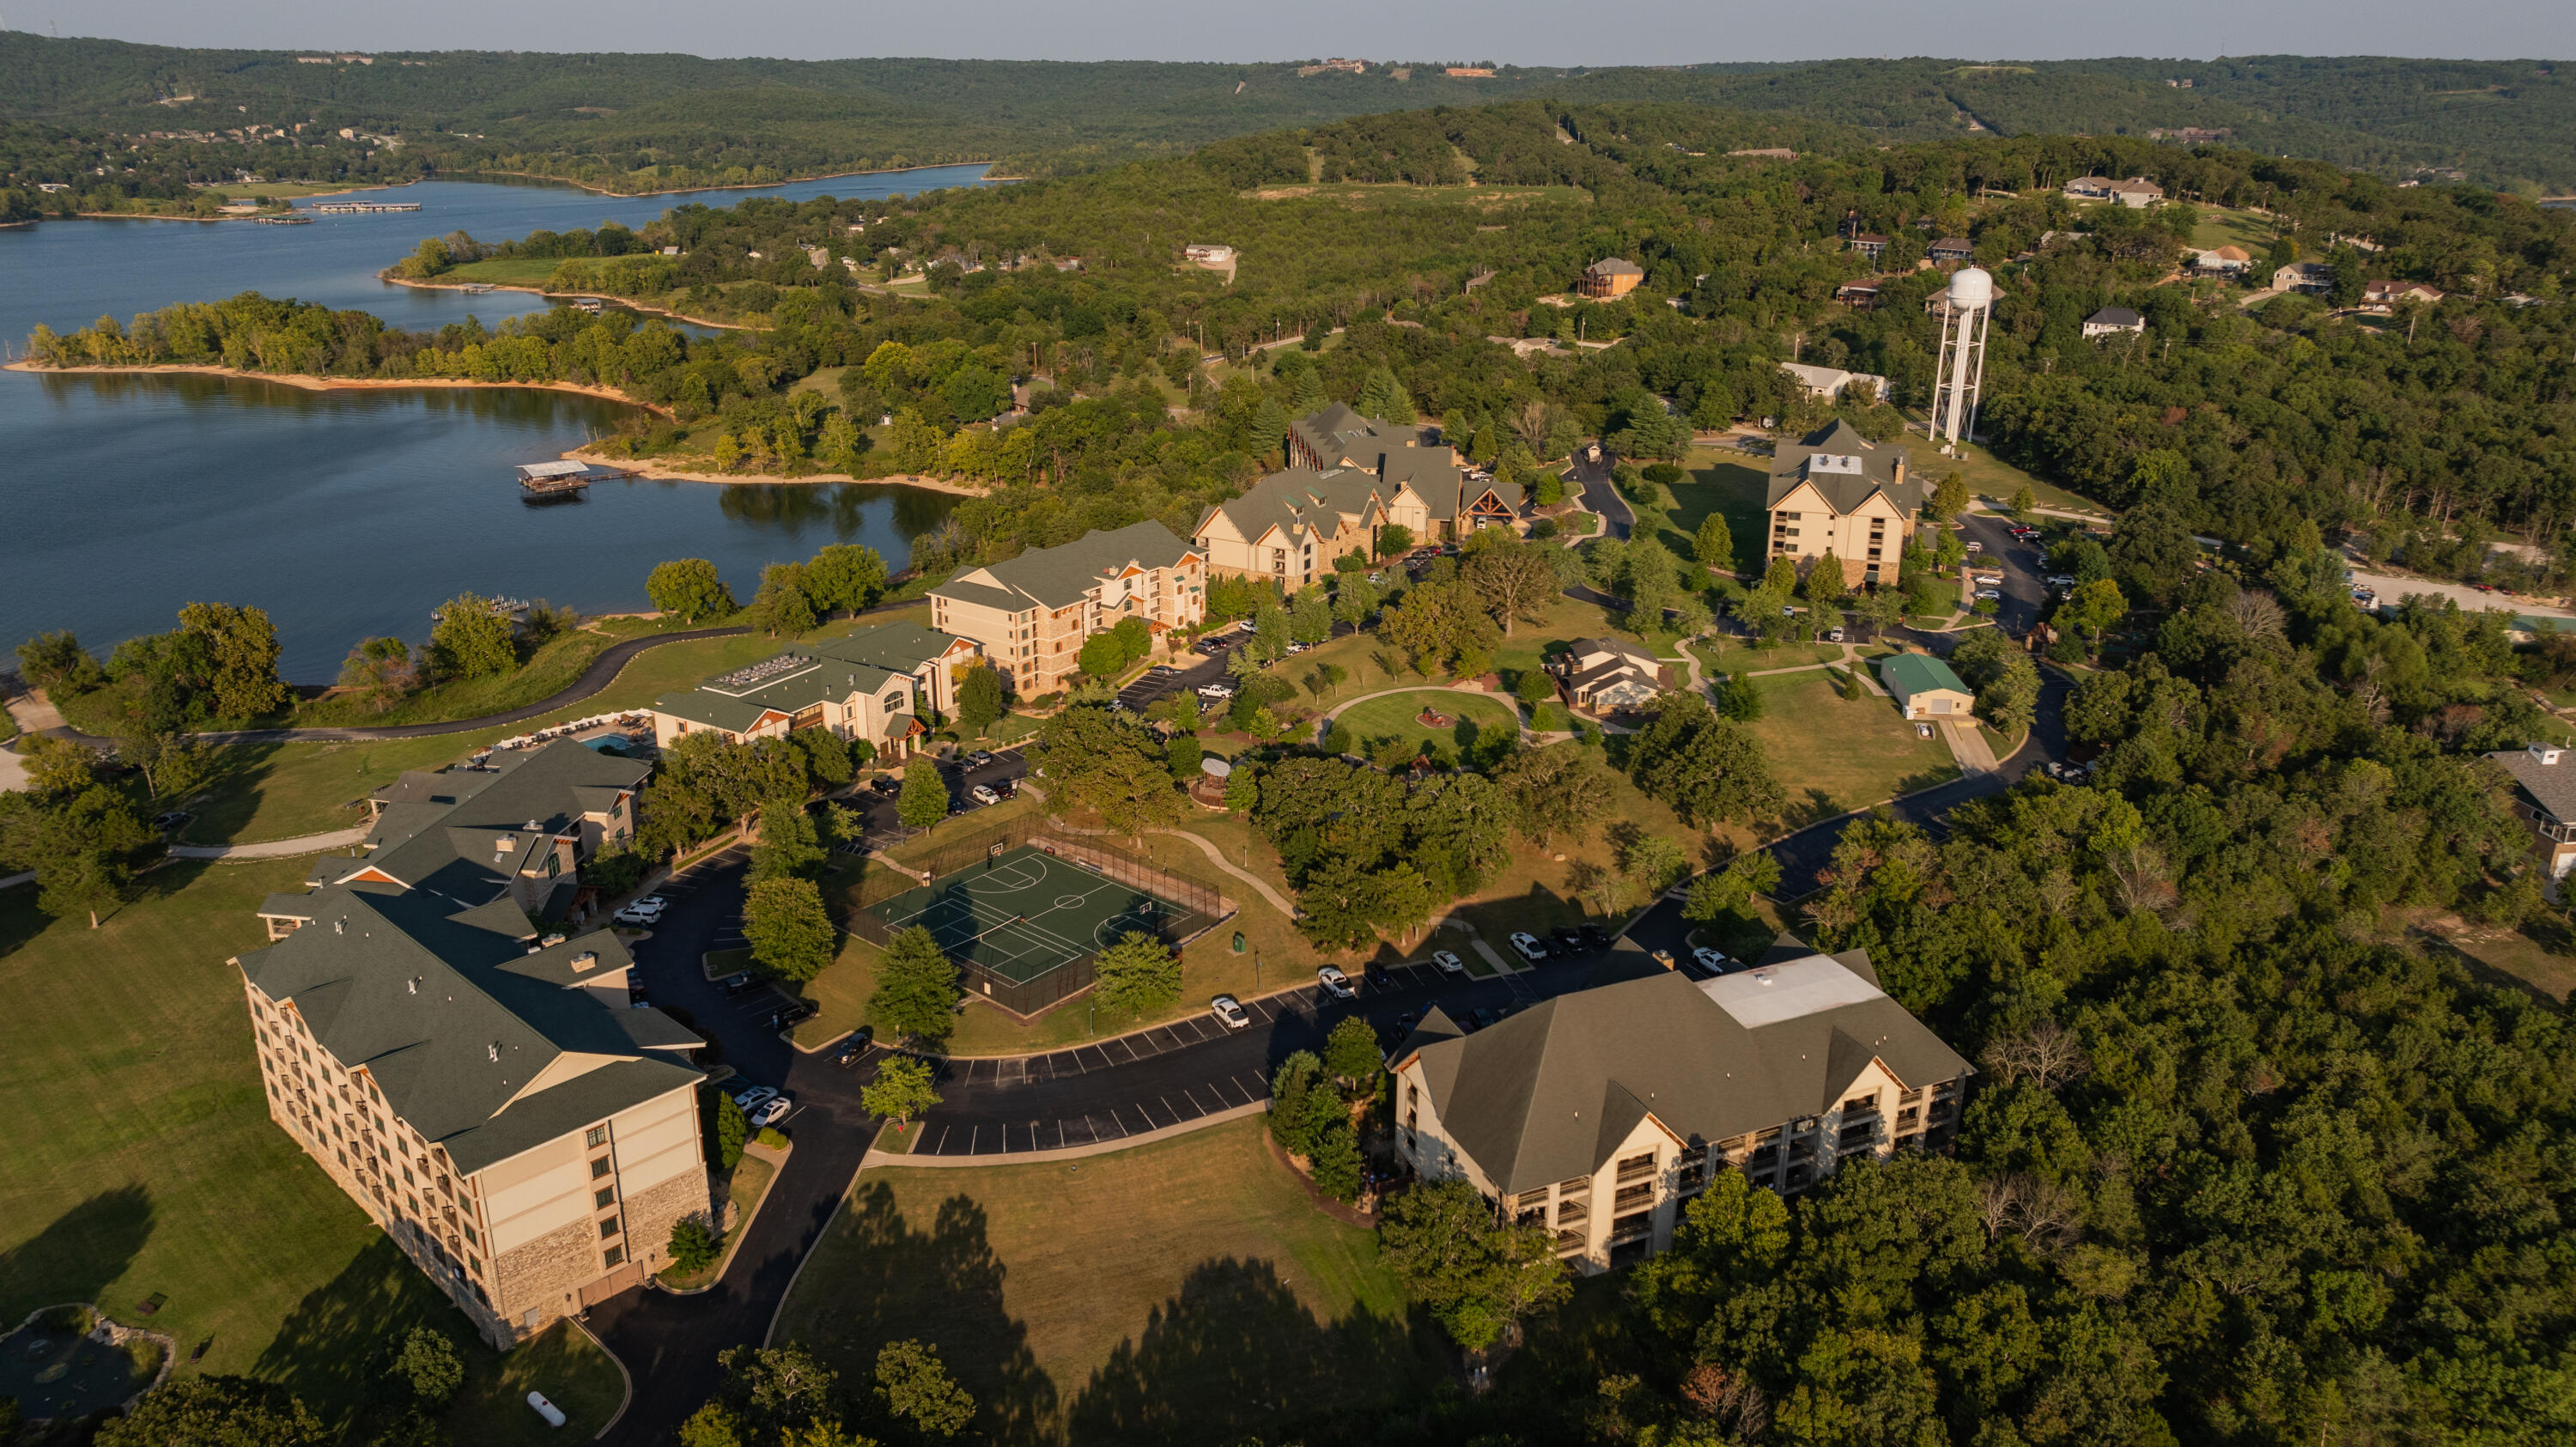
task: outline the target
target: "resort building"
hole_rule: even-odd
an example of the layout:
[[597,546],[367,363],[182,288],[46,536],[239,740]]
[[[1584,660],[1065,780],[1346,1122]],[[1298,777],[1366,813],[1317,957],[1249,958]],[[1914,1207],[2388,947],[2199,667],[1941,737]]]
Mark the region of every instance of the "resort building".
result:
[[1351,467],[1374,475],[1387,522],[1404,527],[1418,541],[1453,539],[1484,526],[1516,525],[1525,504],[1521,489],[1467,467],[1435,427],[1400,424],[1368,418],[1345,404],[1335,403],[1291,423],[1285,446],[1291,463],[1322,473]]
[[1007,561],[970,569],[930,592],[935,629],[973,641],[1000,672],[1007,688],[1023,697],[1057,691],[1078,668],[1082,641],[1130,618],[1143,620],[1159,644],[1170,631],[1196,628],[1205,617],[1206,554],[1148,520],[1115,531],[1096,531],[1063,546],[1027,551]]
[[1424,1179],[1464,1178],[1512,1219],[1551,1230],[1560,1256],[1587,1273],[1628,1264],[1669,1245],[1682,1208],[1722,1170],[1744,1171],[1752,1183],[1787,1195],[1805,1190],[1852,1158],[1947,1147],[1955,1135],[1968,1064],[1880,989],[1866,951],[1818,955],[1784,939],[1760,964],[1699,982],[1622,943],[1604,969],[1607,982],[1538,1003],[1470,1036],[1435,1006],[1391,1059],[1399,1147]]
[[[381,885],[403,890],[427,889],[474,903],[506,899],[534,920],[553,922],[584,917],[592,907],[590,892],[578,882],[577,868],[603,848],[622,847],[632,839],[647,762],[602,754],[568,739],[535,750],[486,756],[490,762],[438,771],[407,771],[369,796],[370,828],[357,854],[320,856],[307,879],[308,887]],[[313,917],[310,894],[272,894],[259,911],[274,939],[293,932]]]
[[1903,447],[1868,442],[1848,421],[1841,421],[1775,450],[1765,504],[1771,521],[1770,556],[1792,558],[1804,571],[1823,559],[1842,568],[1847,586],[1898,583],[1903,552],[1928,489],[1909,475],[1909,453]]
[[657,741],[664,749],[691,732],[716,732],[733,744],[763,737],[784,737],[795,729],[821,727],[846,740],[867,740],[884,759],[907,757],[927,734],[924,715],[954,710],[958,672],[981,652],[975,641],[902,621],[862,630],[843,638],[790,646],[771,658],[702,682],[694,690],[657,700],[652,708]]
[[633,1005],[632,958],[611,931],[549,931],[533,920],[559,918],[575,891],[575,867],[596,848],[628,839],[644,766],[565,741],[491,767],[407,774],[372,798],[376,818],[362,855],[321,859],[304,894],[272,896],[260,909],[274,942],[237,956],[270,1115],[499,1348],[633,1286],[662,1264],[672,1226],[711,1209],[691,1054],[701,1039],[657,1011]]
[[2576,751],[2552,744],[2534,743],[2521,750],[2492,752],[2488,754],[2515,782],[2513,809],[2532,829],[2553,890],[2576,865]]
[[1376,475],[1349,466],[1324,472],[1302,466],[1269,475],[1237,498],[1210,507],[1195,528],[1196,542],[1212,573],[1266,578],[1294,591],[1332,572],[1334,560],[1354,552],[1373,559],[1378,528],[1390,520]]

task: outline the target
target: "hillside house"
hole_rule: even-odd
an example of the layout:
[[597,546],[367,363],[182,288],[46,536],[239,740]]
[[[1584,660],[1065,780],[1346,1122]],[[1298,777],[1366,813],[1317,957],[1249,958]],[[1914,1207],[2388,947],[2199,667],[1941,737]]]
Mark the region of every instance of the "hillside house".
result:
[[1902,553],[1929,489],[1909,474],[1909,451],[1896,445],[1870,443],[1845,420],[1776,449],[1767,490],[1766,508],[1771,522],[1769,556],[1790,558],[1804,571],[1817,565],[1840,566],[1847,586],[1898,583]]

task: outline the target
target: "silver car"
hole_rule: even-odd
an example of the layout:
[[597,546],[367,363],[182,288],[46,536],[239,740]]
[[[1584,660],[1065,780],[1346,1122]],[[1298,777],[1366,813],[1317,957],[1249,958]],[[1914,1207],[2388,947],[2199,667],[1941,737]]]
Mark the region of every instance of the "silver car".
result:
[[1230,1030],[1241,1030],[1249,1027],[1252,1022],[1249,1014],[1235,997],[1229,994],[1219,994],[1212,999],[1210,1007],[1212,1014]]

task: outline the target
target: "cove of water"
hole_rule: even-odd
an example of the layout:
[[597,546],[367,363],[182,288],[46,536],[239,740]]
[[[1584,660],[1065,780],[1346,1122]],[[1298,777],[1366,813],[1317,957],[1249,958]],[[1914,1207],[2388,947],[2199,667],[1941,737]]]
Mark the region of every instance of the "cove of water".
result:
[[[289,681],[328,682],[352,644],[369,635],[425,639],[431,608],[462,591],[543,599],[596,612],[646,608],[644,576],[667,557],[708,556],[745,599],[766,562],[805,558],[825,542],[864,542],[900,569],[917,534],[937,525],[955,501],[947,495],[890,485],[759,486],[637,481],[593,484],[586,502],[522,504],[511,470],[612,430],[623,408],[594,398],[535,390],[303,391],[271,383],[200,376],[51,376],[0,372],[0,650],[48,628],[71,628],[100,656],[125,637],[171,628],[182,603],[212,599],[266,608],[279,631]],[[16,348],[38,322],[64,330],[185,300],[214,300],[248,290],[374,312],[401,328],[432,328],[473,315],[489,324],[545,306],[533,293],[406,289],[375,276],[426,236],[463,229],[486,241],[618,221],[639,227],[675,204],[728,205],[746,195],[875,197],[978,182],[984,167],[968,166],[656,198],[602,197],[559,186],[440,181],[360,195],[423,203],[418,213],[319,216],[312,226],[79,220],[0,231],[0,337]]]

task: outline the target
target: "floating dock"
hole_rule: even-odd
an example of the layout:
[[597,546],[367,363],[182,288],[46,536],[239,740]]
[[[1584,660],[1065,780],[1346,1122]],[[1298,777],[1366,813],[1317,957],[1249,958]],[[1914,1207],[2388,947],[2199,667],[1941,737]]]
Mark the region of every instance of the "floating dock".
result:
[[416,212],[422,209],[422,203],[376,202],[321,202],[306,208],[312,211],[330,213],[381,213]]
[[550,461],[519,465],[516,470],[523,495],[531,499],[577,495],[583,492],[592,479],[588,465],[572,461]]

